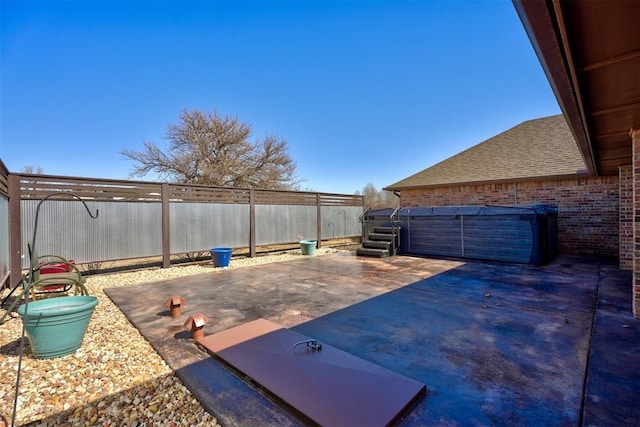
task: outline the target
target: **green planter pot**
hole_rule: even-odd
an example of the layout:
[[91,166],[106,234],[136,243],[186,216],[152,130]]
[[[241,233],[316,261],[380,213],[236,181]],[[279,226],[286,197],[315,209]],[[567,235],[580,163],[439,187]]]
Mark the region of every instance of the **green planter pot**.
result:
[[29,302],[28,311],[25,318],[25,306],[21,305],[18,309],[18,313],[22,318],[31,347],[35,358],[44,359],[59,357],[72,353],[80,347],[87,329],[90,320],[98,301],[95,296],[68,296]]
[[314,255],[317,242],[316,240],[302,240],[299,242],[301,247],[302,253],[304,255]]

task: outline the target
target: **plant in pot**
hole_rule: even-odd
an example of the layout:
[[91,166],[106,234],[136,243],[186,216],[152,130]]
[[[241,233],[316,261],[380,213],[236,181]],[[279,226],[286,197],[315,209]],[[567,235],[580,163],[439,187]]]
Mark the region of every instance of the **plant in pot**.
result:
[[23,327],[23,336],[21,340],[21,354],[25,332],[29,340],[35,358],[51,358],[63,356],[72,353],[80,347],[88,326],[89,321],[98,302],[96,297],[88,295],[81,278],[73,279],[66,279],[77,285],[75,290],[80,290],[81,295],[73,296],[64,296],[36,301],[29,303],[29,297],[32,289],[36,287],[47,279],[39,279],[39,258],[36,251],[36,239],[39,214],[42,203],[54,196],[69,196],[81,202],[91,218],[97,218],[98,212],[92,214],[85,202],[77,195],[66,192],[59,192],[48,195],[37,204],[34,225],[33,237],[29,248],[30,264],[29,272],[24,291],[24,304],[18,308],[18,314],[22,317]]
[[298,239],[301,249],[303,255],[314,255],[316,246],[317,246],[317,241],[315,240],[305,240],[302,235],[297,235]]
[[[29,249],[30,264],[28,273],[18,284],[22,290],[25,303],[18,308],[18,312],[22,319],[23,326],[20,340],[11,425],[15,423],[20,393],[20,379],[22,368],[22,361],[25,349],[25,338],[28,338],[35,358],[50,358],[63,356],[74,352],[81,344],[90,319],[97,304],[97,297],[86,295],[86,289],[80,282],[77,286],[84,291],[84,295],[60,297],[42,300],[28,304],[31,290],[44,282],[35,280],[35,274],[39,272],[40,263],[36,254],[36,239],[39,214],[42,203],[54,196],[70,196],[74,199],[81,201],[90,217],[94,219],[98,217],[98,211],[93,215],[82,198],[70,192],[56,192],[44,197],[37,205],[34,223],[33,236]],[[47,286],[53,285],[48,281]]]

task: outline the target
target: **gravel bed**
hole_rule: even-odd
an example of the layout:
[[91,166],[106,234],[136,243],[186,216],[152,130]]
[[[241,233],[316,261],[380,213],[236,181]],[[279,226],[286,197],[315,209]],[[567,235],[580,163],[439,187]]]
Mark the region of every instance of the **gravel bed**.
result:
[[[164,361],[104,293],[102,289],[130,285],[210,272],[214,266],[205,264],[146,270],[88,277],[86,284],[89,294],[97,296],[99,301],[90,323],[81,348],[73,354],[53,359],[34,359],[28,343],[25,339],[25,354],[22,361],[17,413],[14,425],[58,426],[217,426],[217,420],[203,408]],[[10,423],[13,409],[22,323],[18,315],[14,313],[0,328],[0,427],[3,418]],[[228,268],[240,268],[244,266],[291,260],[302,256],[300,250],[251,258],[232,258]],[[316,256],[340,251],[332,248],[320,248],[316,250]],[[5,311],[0,308],[0,317]]]

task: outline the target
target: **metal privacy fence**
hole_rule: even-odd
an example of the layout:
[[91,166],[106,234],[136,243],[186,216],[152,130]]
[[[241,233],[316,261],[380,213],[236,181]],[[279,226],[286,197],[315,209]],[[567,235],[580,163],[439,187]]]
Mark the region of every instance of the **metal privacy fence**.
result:
[[[0,280],[3,279],[10,270],[9,239],[9,219],[8,186],[8,170],[4,164],[0,159]],[[2,287],[2,283],[0,283],[0,288]]]
[[[257,247],[295,243],[300,235],[307,239],[320,240],[355,237],[361,234],[359,218],[363,210],[363,196],[305,192],[213,187],[189,185],[19,174],[8,174],[9,223],[19,225],[19,233],[9,233],[10,247],[20,247],[22,255],[27,253],[27,245],[32,240],[37,206],[46,197],[40,208],[37,230],[37,249],[40,254],[60,254],[79,263],[88,263],[162,256],[164,266],[168,266],[172,255],[206,251],[213,247],[248,248],[249,255],[255,256]],[[98,218],[92,219],[81,202],[72,198],[71,194],[81,197],[91,212],[99,211]],[[18,263],[22,269],[28,266],[27,256],[17,259],[13,256],[11,264]]]

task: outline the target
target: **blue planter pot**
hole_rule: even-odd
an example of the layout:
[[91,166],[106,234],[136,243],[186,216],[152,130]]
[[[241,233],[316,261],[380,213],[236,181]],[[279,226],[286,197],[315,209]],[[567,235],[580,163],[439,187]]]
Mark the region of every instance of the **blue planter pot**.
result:
[[228,267],[229,263],[232,253],[232,248],[218,247],[220,248],[211,248],[210,252],[212,257],[214,266],[217,267]]
[[25,306],[21,305],[17,310],[22,319],[35,358],[45,359],[59,357],[72,353],[80,347],[87,329],[90,320],[98,301],[95,296],[68,296],[29,302],[26,317],[25,314]]
[[314,255],[317,242],[316,240],[302,240],[299,242],[301,247],[302,253],[304,255]]

